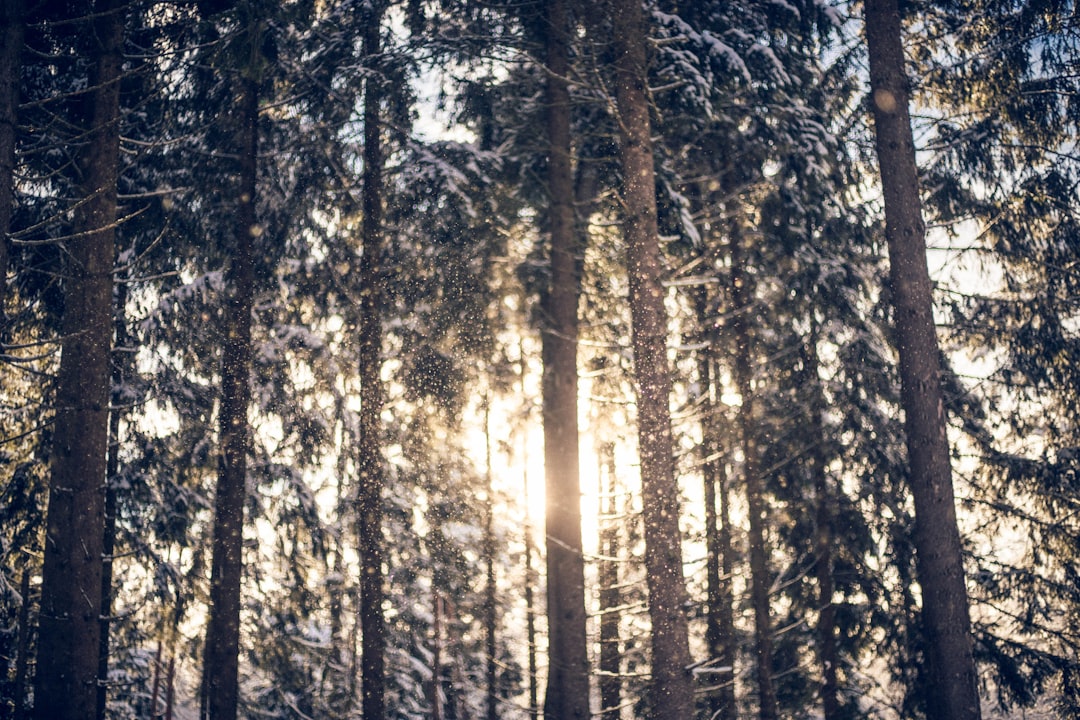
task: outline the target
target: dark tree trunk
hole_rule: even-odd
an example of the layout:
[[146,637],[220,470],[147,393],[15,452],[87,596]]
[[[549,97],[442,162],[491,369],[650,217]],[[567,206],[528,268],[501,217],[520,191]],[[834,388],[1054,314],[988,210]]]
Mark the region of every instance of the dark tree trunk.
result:
[[[717,720],[735,720],[734,665],[734,628],[732,593],[730,586],[731,554],[730,528],[728,524],[725,463],[720,430],[719,386],[714,373],[716,333],[710,332],[709,310],[711,305],[706,286],[696,292],[695,307],[704,346],[698,358],[698,378],[702,395],[702,470],[704,483],[707,605],[706,626],[706,644],[710,665],[725,669],[712,675],[712,682],[718,686],[709,701],[710,718]],[[717,513],[718,487],[722,497],[722,513]]]
[[686,720],[693,716],[693,696],[685,605],[686,595],[679,524],[679,494],[674,472],[670,409],[671,380],[667,360],[667,317],[664,305],[663,270],[659,244],[649,105],[646,89],[646,38],[642,6],[638,0],[610,0],[611,39],[615,65],[616,98],[623,174],[622,200],[628,271],[637,408],[638,439],[642,485],[646,575],[651,623],[652,715],[656,720]]
[[18,615],[18,630],[13,698],[14,710],[13,716],[14,720],[22,720],[26,717],[25,696],[26,680],[29,663],[30,617],[30,571],[24,568],[20,583],[20,590],[22,601]]
[[543,358],[543,416],[547,510],[546,517],[547,553],[547,612],[549,631],[549,669],[544,711],[546,720],[587,720],[590,714],[584,583],[580,506],[577,347],[580,282],[578,263],[580,248],[575,232],[574,187],[571,159],[570,102],[566,79],[569,69],[569,19],[564,0],[552,0],[546,4],[547,115],[549,220],[551,240],[550,255],[551,281],[543,300],[542,354]]
[[[253,261],[253,238],[260,233],[256,215],[258,124],[258,88],[253,67],[237,79],[235,115],[235,141],[238,158],[239,185],[236,189],[232,247],[225,277],[227,296],[223,314],[223,345],[221,365],[221,395],[219,417],[219,435],[220,453],[215,503],[210,596],[210,612],[205,644],[202,717],[211,720],[235,720],[239,701],[238,670],[241,607],[243,534],[248,455],[251,441],[248,413],[250,403],[251,335],[254,278]],[[254,24],[247,30],[248,42],[258,48],[258,26]]]
[[732,326],[735,349],[734,374],[741,401],[739,416],[744,458],[743,469],[748,515],[748,538],[751,579],[751,601],[755,624],[755,653],[760,720],[778,720],[777,700],[772,677],[772,634],[769,591],[770,586],[768,552],[765,542],[766,517],[764,495],[764,483],[761,474],[754,419],[754,393],[752,343],[748,319],[753,303],[754,293],[744,267],[740,221],[737,217],[732,223],[731,238],[731,287],[734,310]]
[[900,16],[896,0],[866,0],[865,11],[876,147],[880,166],[886,218],[886,234],[890,263],[890,280],[900,364],[901,390],[915,513],[916,565],[923,596],[923,615],[930,651],[931,696],[927,702],[928,713],[943,720],[975,720],[981,716],[960,537],[956,516],[940,376],[940,354],[932,308],[932,290],[926,260],[925,234],[911,125]]
[[615,449],[613,443],[606,443],[600,453],[600,485],[598,489],[600,499],[598,576],[600,625],[599,636],[599,683],[601,707],[601,720],[619,720],[622,691],[620,635],[619,627],[621,619],[621,593],[619,585],[619,556],[620,552],[618,486],[615,470]]
[[7,283],[6,279],[10,261],[10,241],[8,235],[10,231],[14,202],[15,143],[24,28],[23,11],[23,0],[0,0],[0,31],[2,39],[0,43],[0,334],[4,326]]
[[95,8],[91,46],[94,57],[87,96],[87,141],[78,159],[83,203],[75,210],[74,235],[65,242],[66,257],[62,350],[56,396],[52,462],[43,571],[35,693],[35,716],[43,720],[82,720],[96,716],[100,628],[104,502],[108,440],[108,418],[119,137],[119,91],[124,33],[124,5],[118,0],[107,0]]
[[[381,382],[382,350],[382,293],[381,258],[383,251],[383,155],[380,110],[383,80],[377,67],[373,67],[365,83],[363,107],[364,131],[362,194],[363,225],[359,280],[362,293],[358,334],[359,347],[360,409],[359,415],[357,516],[361,560],[360,601],[362,714],[365,720],[382,720],[385,714],[385,620],[383,606],[385,596],[383,562],[383,506],[384,466],[382,454],[381,414],[383,405],[383,391]],[[381,51],[382,1],[378,0],[366,5],[368,16],[363,37],[363,55],[366,62],[376,64]]]

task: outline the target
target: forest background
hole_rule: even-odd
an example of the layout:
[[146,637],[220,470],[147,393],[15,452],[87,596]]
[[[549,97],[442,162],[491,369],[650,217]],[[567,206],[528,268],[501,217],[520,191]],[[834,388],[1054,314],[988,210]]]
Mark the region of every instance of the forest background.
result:
[[1080,306],[1077,127],[1080,120],[1080,7],[1055,0],[678,1],[272,0],[0,0],[0,658],[0,718],[605,718],[880,718],[1075,717],[1080,711]]

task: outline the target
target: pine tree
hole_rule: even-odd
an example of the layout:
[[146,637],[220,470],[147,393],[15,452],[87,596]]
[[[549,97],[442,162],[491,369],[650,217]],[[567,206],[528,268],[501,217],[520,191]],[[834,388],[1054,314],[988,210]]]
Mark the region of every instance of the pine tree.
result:
[[556,0],[545,5],[547,135],[549,144],[547,170],[548,220],[550,231],[550,285],[542,296],[543,330],[543,409],[545,444],[547,568],[547,606],[549,641],[549,668],[544,710],[546,719],[583,719],[589,717],[589,687],[586,636],[584,561],[582,552],[578,439],[578,380],[577,357],[580,242],[576,234],[571,141],[571,111],[568,87],[571,17],[563,1]]
[[915,538],[920,584],[923,590],[923,613],[929,638],[933,695],[928,704],[929,713],[951,720],[981,717],[961,544],[956,518],[941,382],[940,356],[934,321],[925,246],[925,226],[922,219],[899,14],[895,0],[873,0],[866,3],[866,29],[876,143],[884,195],[892,297],[899,350],[905,425],[916,519]]
[[35,687],[35,716],[42,718],[87,718],[96,715],[104,521],[104,487],[106,476],[114,255],[119,149],[119,105],[126,4],[108,1],[93,8],[90,74],[83,115],[77,120],[88,137],[79,157],[83,201],[75,211],[72,235],[64,242],[69,259],[65,267],[63,334],[58,382],[40,614],[39,647]]
[[615,99],[620,136],[623,229],[626,245],[635,375],[637,387],[637,426],[643,490],[646,574],[651,624],[652,676],[651,715],[659,720],[689,718],[693,702],[687,627],[685,582],[683,576],[678,491],[674,476],[673,453],[669,405],[671,388],[666,349],[667,325],[657,222],[651,130],[647,92],[646,35],[641,6],[634,0],[615,0],[606,5],[609,39],[614,59]]

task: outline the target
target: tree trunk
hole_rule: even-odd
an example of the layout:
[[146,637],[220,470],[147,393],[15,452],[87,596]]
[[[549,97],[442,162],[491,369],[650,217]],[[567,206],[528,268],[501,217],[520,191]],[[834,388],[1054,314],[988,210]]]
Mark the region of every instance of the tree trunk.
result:
[[598,576],[600,625],[599,638],[600,649],[599,653],[601,720],[619,720],[622,690],[620,641],[621,593],[619,586],[619,506],[617,501],[618,485],[615,472],[615,448],[613,443],[605,443],[600,452],[600,485],[598,489],[600,499]]
[[836,720],[840,717],[838,675],[838,659],[836,636],[836,608],[833,602],[834,584],[833,578],[834,508],[834,494],[829,482],[824,451],[825,439],[824,423],[826,404],[819,374],[818,329],[816,320],[811,316],[811,332],[803,349],[805,381],[804,386],[810,394],[811,450],[808,457],[815,493],[814,573],[818,584],[818,656],[822,674],[820,692],[824,720]]
[[900,17],[896,0],[867,0],[865,7],[876,144],[884,197],[891,286],[900,363],[901,389],[915,516],[916,565],[923,597],[923,616],[930,647],[930,677],[935,679],[926,705],[929,713],[944,720],[974,720],[981,716],[960,537],[956,516],[940,376],[940,354],[932,308],[932,292],[926,259],[925,234],[911,126]]
[[693,696],[685,605],[686,595],[679,524],[679,496],[674,470],[669,398],[671,385],[667,356],[667,322],[661,278],[663,271],[658,235],[653,158],[646,75],[646,39],[642,7],[638,0],[610,0],[611,40],[614,53],[617,113],[620,132],[620,155],[623,172],[622,200],[629,284],[641,478],[643,489],[643,516],[645,535],[645,561],[651,623],[652,713],[656,720],[686,720],[693,715]]
[[[540,712],[539,703],[538,673],[536,634],[536,613],[534,593],[535,581],[533,568],[534,542],[529,500],[530,480],[529,475],[528,438],[526,433],[522,440],[522,494],[525,514],[523,531],[524,549],[524,595],[526,619],[527,658],[528,674],[528,718],[533,719],[539,717]],[[519,386],[520,398],[527,398],[526,385],[526,357],[523,338],[519,338],[518,352],[520,365]],[[525,403],[526,427],[531,420],[531,403]]]
[[570,101],[566,79],[568,72],[569,19],[564,0],[552,0],[546,4],[547,103],[548,171],[551,282],[543,300],[543,418],[547,509],[546,518],[547,552],[547,612],[549,631],[549,669],[544,708],[546,720],[587,720],[590,715],[585,603],[580,504],[577,349],[580,276],[577,268],[580,247],[575,234],[574,187],[571,162]]
[[[357,515],[361,561],[360,596],[362,714],[365,720],[382,720],[385,714],[385,622],[384,611],[383,534],[382,530],[384,473],[381,436],[381,418],[383,395],[381,376],[382,346],[382,293],[381,258],[383,251],[383,155],[380,112],[383,81],[377,67],[373,67],[365,83],[363,107],[364,131],[362,194],[363,226],[359,279],[362,292],[358,333],[360,390]],[[366,5],[368,16],[363,37],[363,57],[368,64],[376,62],[381,51],[382,1],[378,0]]]
[[498,720],[497,636],[497,595],[495,566],[496,542],[494,531],[494,481],[492,469],[492,443],[490,423],[490,401],[485,397],[484,410],[485,434],[485,466],[486,492],[484,540],[484,553],[486,576],[484,607],[485,644],[486,648],[486,720]]
[[731,285],[734,308],[733,323],[733,338],[735,345],[735,380],[741,399],[739,418],[744,454],[743,468],[748,514],[748,537],[751,580],[751,601],[755,623],[755,651],[759,706],[759,717],[763,720],[778,720],[778,707],[772,676],[772,631],[770,614],[768,550],[765,545],[765,527],[766,521],[763,482],[756,439],[752,350],[748,316],[753,304],[754,293],[744,267],[740,219],[735,217],[731,225]]
[[129,353],[126,310],[127,283],[120,283],[116,289],[116,299],[114,327],[114,347],[111,372],[112,398],[108,424],[108,450],[104,512],[101,629],[99,648],[99,678],[96,717],[100,720],[105,718],[108,696],[108,675],[112,612],[112,585],[113,581],[117,514],[117,495],[115,480],[119,472],[120,420],[119,395],[117,391],[125,381]]
[[[710,300],[707,288],[703,286],[696,292],[695,303],[697,319],[705,346],[700,353],[698,361],[698,379],[702,395],[702,469],[704,485],[707,596],[706,641],[709,662],[717,669],[724,668],[723,672],[717,672],[713,677],[718,686],[709,701],[710,718],[717,720],[734,720],[736,711],[734,687],[734,642],[732,592],[730,587],[731,553],[730,528],[728,524],[724,455],[719,431],[720,409],[716,399],[720,393],[714,370],[715,333],[710,332]],[[723,513],[717,514],[718,487],[721,490]]]
[[87,141],[79,157],[82,203],[75,212],[73,237],[65,242],[66,258],[62,349],[56,396],[52,461],[43,572],[35,694],[35,716],[44,720],[82,720],[96,716],[104,517],[104,491],[108,438],[108,418],[119,138],[119,92],[124,34],[124,6],[120,0],[107,0],[94,9],[92,48],[94,55],[87,97]]
[[[221,364],[221,395],[219,417],[220,453],[215,504],[210,597],[210,613],[205,644],[203,700],[200,716],[212,720],[236,720],[239,697],[238,668],[241,605],[243,536],[248,456],[251,441],[248,413],[250,403],[251,335],[254,275],[253,266],[253,238],[260,233],[255,208],[257,174],[258,120],[258,88],[255,67],[248,67],[240,75],[237,88],[235,141],[238,154],[239,187],[235,190],[236,212],[233,229],[233,246],[226,274],[227,296],[223,320],[224,339]],[[258,48],[259,27],[255,24],[247,29],[248,42]]]
[[24,28],[23,11],[23,0],[0,0],[0,26],[2,34],[0,45],[0,334],[4,329],[7,280],[7,274],[10,262],[10,244],[9,235],[14,207],[15,144]]
[[23,568],[20,584],[21,602],[18,615],[18,629],[13,697],[14,710],[13,715],[13,720],[23,720],[26,716],[25,697],[26,677],[29,664],[30,624],[30,570]]

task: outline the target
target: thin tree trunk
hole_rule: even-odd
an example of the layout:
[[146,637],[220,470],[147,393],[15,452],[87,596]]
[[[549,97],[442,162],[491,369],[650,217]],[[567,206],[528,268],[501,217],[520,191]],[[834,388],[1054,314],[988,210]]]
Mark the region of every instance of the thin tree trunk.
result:
[[[705,345],[698,358],[698,379],[702,394],[702,438],[705,517],[707,609],[706,624],[706,644],[709,660],[715,669],[724,669],[714,675],[718,686],[709,701],[710,718],[717,720],[733,720],[735,716],[733,612],[730,584],[731,545],[726,506],[726,483],[724,458],[719,429],[718,383],[714,373],[715,333],[710,332],[710,298],[706,287],[702,286],[696,294],[695,303],[697,318]],[[724,513],[717,514],[718,486],[721,490]]]
[[744,481],[748,512],[748,537],[751,580],[751,600],[755,623],[755,651],[759,706],[759,717],[763,720],[778,720],[778,707],[772,676],[772,634],[769,592],[770,587],[768,553],[765,543],[765,526],[766,522],[763,479],[761,475],[754,420],[754,389],[752,373],[753,361],[748,316],[753,304],[753,290],[743,264],[742,241],[738,217],[732,222],[731,241],[731,282],[734,307],[733,326],[733,338],[735,345],[735,380],[741,399],[739,418],[743,447]]
[[29,654],[30,622],[29,614],[30,602],[30,573],[29,569],[24,569],[21,577],[20,588],[22,603],[19,609],[18,620],[18,630],[13,700],[14,704],[13,720],[22,720],[26,717],[25,698],[26,677],[29,664],[28,658]]
[[552,0],[546,4],[547,101],[548,175],[551,283],[543,299],[544,323],[542,335],[543,377],[543,418],[547,509],[546,520],[547,552],[547,612],[549,632],[549,668],[544,710],[546,720],[587,720],[590,714],[585,602],[580,505],[577,348],[580,277],[577,266],[580,249],[575,232],[574,187],[571,158],[570,101],[566,78],[569,71],[569,18],[564,0]]
[[18,103],[24,28],[23,11],[23,0],[0,0],[0,26],[2,34],[0,44],[0,333],[4,326],[7,291],[7,275],[10,262],[10,233],[14,202],[15,143],[17,128]]
[[490,401],[485,397],[484,408],[485,438],[485,466],[486,492],[484,542],[484,550],[486,577],[484,608],[485,643],[486,647],[486,720],[497,720],[498,714],[497,639],[497,594],[495,565],[496,543],[494,531],[494,479],[492,469],[492,443],[490,423]]
[[114,326],[114,349],[112,354],[111,393],[113,400],[109,415],[108,438],[109,436],[105,496],[103,544],[103,568],[101,588],[102,597],[101,620],[101,635],[99,649],[99,678],[97,704],[97,719],[104,720],[108,697],[108,675],[112,612],[112,595],[117,515],[117,496],[115,481],[119,471],[119,446],[120,412],[118,390],[125,381],[128,352],[127,318],[126,313],[127,283],[120,283],[117,287]]
[[164,640],[159,636],[156,650],[154,656],[152,681],[151,685],[150,706],[151,718],[155,718],[159,717],[158,707],[163,670]]
[[[200,716],[211,720],[235,720],[239,701],[238,670],[241,604],[243,535],[248,455],[251,441],[248,414],[250,402],[251,334],[254,277],[253,264],[253,239],[259,232],[255,208],[257,175],[258,121],[258,89],[254,68],[249,67],[238,79],[235,140],[239,159],[239,185],[237,189],[232,251],[225,277],[228,295],[224,311],[224,338],[221,366],[221,394],[219,418],[219,442],[221,450],[216,491],[210,597],[210,613],[205,644],[203,700]],[[256,23],[247,31],[251,45],[258,47],[258,27]]]
[[837,720],[840,716],[838,676],[839,661],[836,638],[836,607],[833,602],[834,586],[833,576],[834,510],[834,494],[829,482],[824,451],[825,439],[824,423],[826,403],[819,375],[818,328],[816,320],[811,316],[811,332],[803,349],[805,381],[804,385],[810,394],[810,402],[812,433],[811,437],[812,447],[808,457],[815,493],[815,530],[814,541],[815,561],[814,572],[818,586],[818,656],[822,674],[820,692],[824,720]]
[[442,720],[441,684],[442,662],[442,599],[436,589],[433,594],[433,617],[432,630],[434,638],[434,643],[432,655],[432,674],[430,703],[432,708],[432,720]]
[[605,443],[600,452],[600,485],[599,552],[598,571],[600,627],[599,634],[599,653],[601,720],[619,720],[622,691],[620,642],[621,602],[621,592],[619,586],[619,558],[620,549],[617,493],[618,487],[615,471],[615,448],[613,443]]
[[674,472],[670,409],[671,380],[667,360],[667,323],[658,232],[653,158],[646,75],[646,39],[642,6],[638,0],[610,0],[611,38],[615,61],[617,115],[620,132],[620,154],[623,173],[622,201],[623,207],[635,376],[637,388],[637,421],[642,485],[646,575],[651,626],[652,713],[656,720],[688,720],[694,711],[687,622],[684,612],[686,597],[681,544],[679,494]]
[[940,354],[932,308],[932,290],[926,260],[925,236],[911,123],[898,0],[866,0],[865,11],[876,147],[880,166],[886,218],[886,234],[890,263],[890,279],[900,363],[901,391],[915,513],[916,565],[923,597],[923,616],[930,647],[930,677],[934,679],[927,712],[944,720],[976,720],[981,715],[960,536],[957,522],[940,376]]
[[93,22],[92,69],[87,97],[88,138],[79,159],[83,204],[75,211],[74,236],[64,244],[68,260],[64,285],[63,337],[57,391],[41,600],[35,693],[35,716],[44,720],[84,720],[96,714],[101,600],[104,499],[108,442],[109,364],[112,336],[113,280],[119,146],[119,92],[124,34],[124,4],[118,0],[107,0],[97,7]]
[[[365,720],[382,720],[385,714],[385,636],[383,551],[383,499],[384,473],[381,436],[383,393],[381,382],[382,342],[382,295],[381,258],[383,251],[383,155],[380,110],[383,80],[376,66],[365,82],[363,108],[364,130],[362,193],[363,226],[359,280],[362,287],[359,334],[359,365],[360,391],[357,516],[361,559],[360,596],[362,714]],[[363,36],[363,55],[366,62],[376,63],[381,51],[383,1],[377,0],[366,5],[368,16]]]
[[[534,582],[533,559],[534,549],[532,533],[533,532],[529,499],[530,480],[529,473],[528,439],[527,434],[522,439],[522,492],[525,500],[524,537],[524,598],[525,602],[528,676],[529,718],[538,718],[540,713],[539,698],[536,636],[536,613],[534,593]],[[519,358],[520,364],[519,387],[521,398],[527,398],[525,375],[526,371],[524,340],[519,338]],[[531,406],[526,404],[526,426],[531,418]]]

